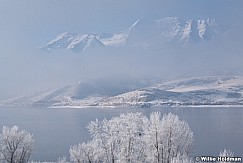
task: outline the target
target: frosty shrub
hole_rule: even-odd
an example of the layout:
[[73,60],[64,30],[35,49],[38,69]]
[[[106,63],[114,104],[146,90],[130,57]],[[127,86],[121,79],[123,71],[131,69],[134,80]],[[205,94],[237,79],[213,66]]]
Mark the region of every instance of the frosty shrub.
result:
[[9,128],[4,126],[0,135],[0,154],[1,162],[12,163],[27,163],[32,153],[34,140],[33,137],[33,135],[23,130],[19,131],[19,128],[16,126],[11,127],[13,128]]
[[63,157],[59,157],[57,163],[69,163],[66,161],[66,157],[64,155]]
[[233,157],[234,156],[234,152],[230,150],[225,149],[221,151],[220,150],[219,156],[226,157]]
[[[228,149],[223,149],[225,150],[222,150],[219,152],[219,156],[224,157],[234,157],[234,152]],[[218,163],[223,163],[226,161],[222,162],[224,161],[220,162]],[[227,163],[232,163],[230,162],[229,162]]]
[[190,162],[189,155],[193,142],[193,134],[186,122],[178,120],[180,119],[171,113],[162,117],[159,113],[152,113],[149,119],[140,113],[129,113],[125,114],[122,114],[109,120],[105,119],[102,121],[92,121],[87,127],[92,138],[91,142],[80,144],[70,148],[70,158],[72,162],[83,163],[90,162],[88,163],[104,162],[111,163],[118,162],[125,163],[129,162],[133,163],[138,162],[166,163],[175,162],[173,163],[182,162]]

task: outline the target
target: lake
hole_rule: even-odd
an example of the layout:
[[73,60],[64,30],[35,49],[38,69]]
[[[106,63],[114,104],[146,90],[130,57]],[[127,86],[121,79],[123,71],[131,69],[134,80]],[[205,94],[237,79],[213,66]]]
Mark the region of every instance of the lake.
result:
[[193,156],[201,156],[203,155],[218,156],[219,150],[225,148],[232,149],[237,157],[243,157],[243,108],[238,107],[236,108],[215,108],[217,107],[209,108],[174,108],[176,107],[168,108],[164,107],[158,108],[120,108],[116,109],[108,108],[96,108],[74,109],[59,109],[37,108],[7,108],[2,107],[0,110],[0,127],[6,126],[11,127],[14,125],[18,125],[22,129],[34,134],[35,143],[35,147],[33,155],[31,159],[37,161],[56,161],[60,157],[65,155],[69,159],[69,149],[71,145],[90,140],[90,138],[86,127],[90,121],[97,119],[101,120],[105,118],[109,119],[114,116],[118,116],[120,113],[131,112],[142,112],[143,114],[148,116],[151,112],[158,111],[162,113],[162,114],[171,112],[179,116],[180,120],[184,120],[189,123],[189,125],[194,133],[195,139],[195,144]]

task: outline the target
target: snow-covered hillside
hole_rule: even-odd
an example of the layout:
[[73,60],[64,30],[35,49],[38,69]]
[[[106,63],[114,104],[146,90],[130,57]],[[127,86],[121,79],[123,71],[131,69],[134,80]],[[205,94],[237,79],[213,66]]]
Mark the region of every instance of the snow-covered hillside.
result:
[[30,105],[41,106],[69,106],[67,107],[74,106],[92,106],[97,105],[98,102],[103,99],[121,94],[130,91],[138,89],[148,85],[142,82],[126,81],[90,81],[88,82],[78,82],[78,83],[53,89],[40,92],[21,96],[22,97],[17,97],[0,101],[0,105],[9,106],[26,106]]
[[[192,43],[204,42],[207,41],[212,40],[215,38],[217,31],[217,25],[214,19],[210,18],[194,20],[181,20],[176,17],[167,17],[151,21],[149,22],[143,19],[135,21],[128,29],[115,33],[104,32],[104,33],[83,34],[71,33],[66,32],[57,35],[55,39],[52,40],[41,48],[50,51],[57,49],[63,49],[70,50],[78,52],[86,50],[90,48],[105,47],[122,46],[126,45],[130,46],[137,45],[142,47],[146,44],[153,47],[153,44],[159,44],[164,42],[177,42],[184,47],[188,47]],[[127,40],[134,40],[132,42]]]
[[243,77],[199,77],[197,78],[183,79],[171,81],[154,86],[130,92],[113,97],[104,100],[99,104],[102,106],[137,106],[142,107],[161,106],[203,106],[207,105],[211,106],[220,105],[243,105],[243,96],[242,98],[243,90]]
[[103,86],[94,83],[92,84],[87,84],[81,83],[64,87],[50,91],[46,91],[42,93],[28,96],[25,96],[13,99],[2,101],[0,105],[39,105],[51,107],[116,107],[131,106],[142,107],[165,106],[236,106],[243,105],[243,77],[235,76],[237,77],[221,76],[219,77],[215,76],[208,77],[188,78],[170,81],[154,85],[146,88],[144,84],[132,83],[134,84],[125,83],[118,85],[114,84],[102,84]]

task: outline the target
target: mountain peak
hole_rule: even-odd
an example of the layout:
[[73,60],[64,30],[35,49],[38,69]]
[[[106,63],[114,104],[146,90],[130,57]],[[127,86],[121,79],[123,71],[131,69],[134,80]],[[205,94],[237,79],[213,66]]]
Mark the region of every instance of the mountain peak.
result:
[[[50,51],[57,49],[62,49],[71,50],[77,52],[83,51],[95,47],[100,47],[123,46],[129,44],[144,47],[143,46],[145,43],[150,45],[155,43],[157,45],[159,41],[164,42],[177,42],[184,47],[188,47],[192,43],[196,43],[214,40],[217,26],[216,21],[212,18],[201,19],[193,20],[182,20],[177,17],[166,17],[154,21],[148,25],[146,21],[142,21],[142,19],[136,20],[130,27],[123,31],[115,33],[108,33],[86,34],[77,34],[65,32],[57,35],[55,39],[51,40],[43,49]],[[127,42],[128,39],[136,41],[135,43]],[[146,34],[146,38],[140,37]],[[148,44],[147,40],[151,40]]]
[[135,28],[139,23],[141,20],[142,19],[138,19],[138,20],[134,22],[130,28],[131,29]]
[[177,17],[167,17],[160,19],[156,20],[156,23],[162,34],[161,34],[167,41],[178,40],[181,42],[184,47],[188,47],[190,43],[194,42],[207,41],[212,40],[214,39],[216,24],[214,19],[210,18],[193,20],[181,20]]

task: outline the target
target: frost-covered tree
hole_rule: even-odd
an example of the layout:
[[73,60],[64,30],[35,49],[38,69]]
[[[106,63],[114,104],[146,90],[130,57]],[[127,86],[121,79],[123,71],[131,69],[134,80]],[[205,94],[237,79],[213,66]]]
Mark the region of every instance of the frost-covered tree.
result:
[[177,156],[171,159],[170,163],[193,163],[193,160],[192,159],[187,156],[189,155],[183,154],[183,155],[179,153]]
[[97,151],[99,149],[100,158],[105,162],[112,162],[112,163],[117,161],[122,162],[135,162],[135,160],[139,161],[144,160],[145,144],[143,137],[144,135],[144,129],[147,124],[147,119],[140,113],[130,113],[126,114],[122,114],[118,117],[115,117],[110,120],[104,120],[100,122],[98,121],[92,122],[88,125],[88,129],[93,139],[96,143],[97,147],[96,146]]
[[69,153],[70,151],[70,159],[72,162],[79,163],[96,163],[100,162],[101,159],[99,158],[100,156],[98,148],[99,148],[95,143],[97,142],[87,142],[89,143],[84,143],[77,145],[71,147]]
[[90,142],[77,145],[70,148],[70,155],[71,161],[78,163],[95,162],[103,162],[112,163],[116,162],[129,163],[148,162],[169,163],[172,161],[176,163],[182,161],[191,160],[188,158],[193,142],[193,134],[186,122],[180,121],[178,117],[170,113],[162,118],[159,113],[152,113],[149,119],[140,113],[129,113],[123,114],[117,117],[113,117],[111,120],[93,121],[87,127],[93,140]]
[[118,129],[117,142],[118,146],[117,147],[117,151],[118,160],[121,162],[140,162],[144,161],[145,157],[145,152],[146,144],[144,139],[145,129],[147,127],[148,121],[147,123],[147,118],[141,115],[143,114],[139,113],[129,113],[127,114],[122,114],[118,117],[114,119],[118,125],[117,124]]
[[23,130],[19,131],[19,128],[16,126],[11,127],[13,128],[9,128],[5,126],[4,126],[0,135],[0,155],[2,162],[13,163],[27,163],[32,153],[34,140],[33,137],[33,135]]
[[172,160],[171,159],[178,156],[178,154],[185,155],[189,155],[190,152],[192,148],[193,142],[193,133],[190,128],[188,124],[186,122],[179,120],[178,116],[174,115],[170,113],[168,115],[164,115],[162,119],[160,113],[156,112],[157,113],[152,113],[150,116],[149,122],[150,122],[149,126],[146,131],[146,143],[148,147],[147,149],[148,159],[152,162],[157,162],[168,163]]

